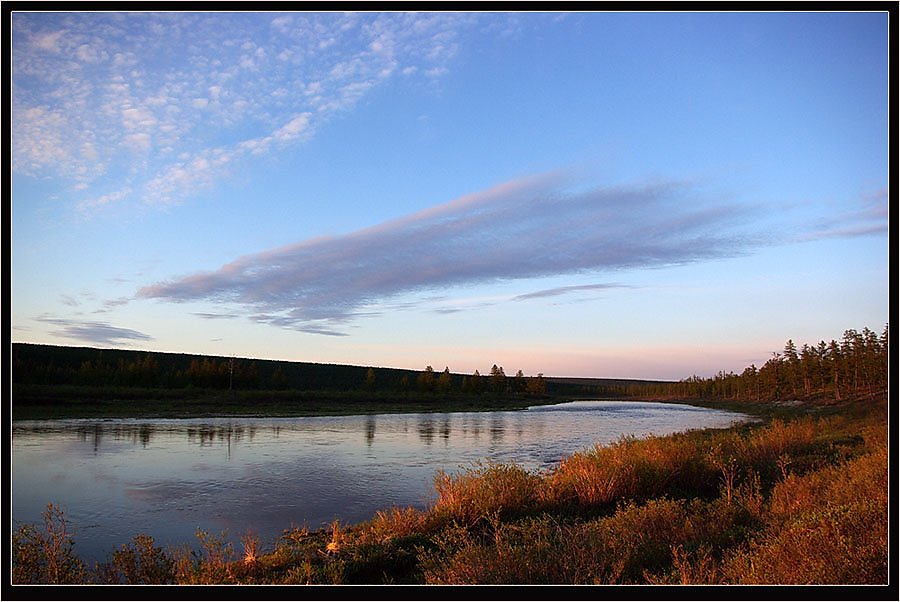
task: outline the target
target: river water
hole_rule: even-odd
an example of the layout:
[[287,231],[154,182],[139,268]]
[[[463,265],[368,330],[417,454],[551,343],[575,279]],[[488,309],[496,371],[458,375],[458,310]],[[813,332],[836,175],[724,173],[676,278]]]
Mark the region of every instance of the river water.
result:
[[138,533],[152,534],[157,545],[198,545],[195,535],[199,528],[237,542],[248,532],[255,534],[266,549],[272,547],[283,531],[294,525],[316,529],[338,518],[344,524],[368,520],[378,510],[399,506],[425,507],[434,497],[433,478],[436,471],[456,472],[482,461],[515,463],[536,471],[550,467],[569,454],[630,436],[663,435],[693,429],[725,427],[749,418],[741,414],[677,404],[607,401],[581,401],[516,411],[362,415],[333,417],[65,420],[12,422],[12,483],[13,529],[24,523],[42,524],[41,514],[50,502],[63,510],[74,536],[76,552],[87,561],[103,560]]

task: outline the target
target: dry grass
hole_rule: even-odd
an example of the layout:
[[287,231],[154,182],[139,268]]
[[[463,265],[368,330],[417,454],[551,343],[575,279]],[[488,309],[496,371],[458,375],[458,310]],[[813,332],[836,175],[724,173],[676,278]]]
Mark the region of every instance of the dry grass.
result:
[[780,584],[875,584],[887,582],[888,495],[887,448],[881,447],[868,454],[835,467],[829,467],[800,477],[792,475],[775,487],[769,501],[765,530],[747,546],[736,553],[725,567],[725,579],[734,583]]
[[438,496],[431,510],[439,516],[472,525],[498,515],[505,517],[516,516],[535,508],[538,501],[538,490],[542,482],[539,476],[521,467],[514,465],[487,463],[458,474],[449,474],[439,470],[435,477],[435,488]]
[[435,476],[436,501],[428,509],[391,508],[358,525],[333,524],[325,529],[292,528],[268,551],[249,533],[243,540],[243,553],[237,556],[224,537],[198,531],[199,550],[183,547],[165,552],[154,546],[152,538],[141,536],[114,553],[112,561],[89,572],[71,552],[71,536],[60,511],[49,507],[43,531],[27,525],[13,534],[13,579],[20,583],[69,583],[74,582],[210,584],[221,583],[342,584],[403,583],[464,584],[860,584],[885,584],[887,577],[888,446],[883,413],[857,410],[854,416],[776,420],[767,425],[620,441],[572,455],[553,470],[538,474],[515,465],[481,464],[455,474],[440,472]]

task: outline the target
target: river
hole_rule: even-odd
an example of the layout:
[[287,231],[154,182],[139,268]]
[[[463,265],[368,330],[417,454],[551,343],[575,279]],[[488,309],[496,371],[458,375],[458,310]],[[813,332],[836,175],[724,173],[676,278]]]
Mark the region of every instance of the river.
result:
[[225,536],[236,544],[248,531],[258,536],[265,549],[272,547],[283,531],[294,525],[316,529],[338,518],[343,524],[363,521],[391,505],[425,507],[433,497],[433,476],[438,469],[453,473],[482,461],[516,463],[532,470],[546,469],[574,452],[630,436],[664,435],[691,429],[726,427],[749,418],[742,414],[678,404],[608,401],[580,401],[516,411],[396,414],[287,418],[87,419],[12,422],[12,487],[13,529],[24,523],[42,523],[41,514],[50,502],[62,509],[74,534],[76,552],[87,561],[103,560],[138,533],[152,535],[157,545],[198,545],[195,535],[198,529]]

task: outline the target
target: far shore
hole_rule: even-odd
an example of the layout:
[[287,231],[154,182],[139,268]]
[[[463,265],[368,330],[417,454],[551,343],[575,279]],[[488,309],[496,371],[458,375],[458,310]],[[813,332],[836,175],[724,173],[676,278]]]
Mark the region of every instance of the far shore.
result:
[[519,410],[533,406],[559,403],[575,400],[573,396],[508,396],[491,394],[366,392],[362,391],[228,391],[204,389],[152,389],[148,388],[18,385],[13,387],[11,407],[13,420],[29,420],[85,418],[182,418],[219,417],[288,417],[385,413],[463,412],[478,411]]
[[230,391],[199,389],[158,389],[127,387],[107,387],[18,385],[13,388],[11,415],[13,420],[164,418],[255,417],[293,417],[401,413],[427,413],[523,410],[533,406],[548,405],[588,399],[600,399],[688,404],[761,416],[792,415],[803,406],[826,405],[821,400],[787,403],[665,398],[632,396],[614,397],[578,395],[505,396],[496,394],[367,392],[362,391]]

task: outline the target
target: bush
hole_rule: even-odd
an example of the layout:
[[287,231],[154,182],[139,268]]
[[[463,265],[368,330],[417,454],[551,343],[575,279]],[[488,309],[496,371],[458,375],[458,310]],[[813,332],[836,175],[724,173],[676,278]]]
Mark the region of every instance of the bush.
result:
[[887,583],[887,520],[888,500],[886,447],[868,455],[800,477],[793,475],[775,487],[772,493],[767,526],[755,541],[736,552],[724,568],[724,576],[730,582],[748,584],[873,584]]
[[86,574],[83,562],[73,552],[74,542],[61,509],[50,503],[42,515],[44,522],[44,530],[40,531],[34,525],[22,525],[12,536],[12,582],[19,584],[77,584],[86,582]]
[[533,510],[537,506],[540,477],[519,466],[489,463],[484,465],[480,465],[456,475],[447,474],[443,471],[438,471],[435,477],[435,486],[438,496],[432,510],[440,516],[472,525],[498,515],[508,518]]
[[417,537],[432,530],[434,522],[432,514],[410,507],[404,508],[392,507],[389,511],[379,510],[372,519],[362,525],[357,537],[362,541],[369,543],[387,543],[397,539],[402,539],[412,537]]
[[307,528],[287,530],[272,552],[263,552],[256,537],[247,534],[240,557],[222,537],[199,531],[200,548],[162,552],[148,535],[138,535],[91,576],[72,551],[72,539],[61,511],[51,505],[44,515],[44,529],[23,525],[13,535],[13,583],[135,583],[230,584],[255,583],[358,584],[387,583],[486,584],[881,584],[887,582],[888,438],[883,416],[851,418],[843,415],[715,431],[697,431],[667,437],[629,438],[573,455],[552,470],[537,474],[515,465],[481,464],[457,474],[435,474],[436,501],[428,509],[398,508],[377,512],[371,520],[352,527],[337,523],[311,533]]
[[425,582],[431,584],[559,584],[576,582],[576,567],[571,564],[569,554],[572,530],[549,516],[526,519],[517,523],[502,523],[495,519],[489,532],[476,537],[460,524],[452,525],[433,539],[434,550],[420,553]]
[[691,497],[699,495],[714,495],[717,470],[709,465],[702,451],[702,438],[696,434],[684,434],[667,437],[650,437],[643,439],[625,438],[611,445],[597,446],[586,452],[578,452],[565,459],[548,477],[545,490],[546,502],[552,506],[574,506],[599,512],[612,507],[619,501],[628,500],[643,501],[664,495]]
[[154,541],[150,535],[140,534],[134,537],[131,545],[123,545],[121,549],[114,552],[111,562],[97,565],[98,578],[101,582],[109,584],[175,584],[175,561],[160,548],[153,545]]

